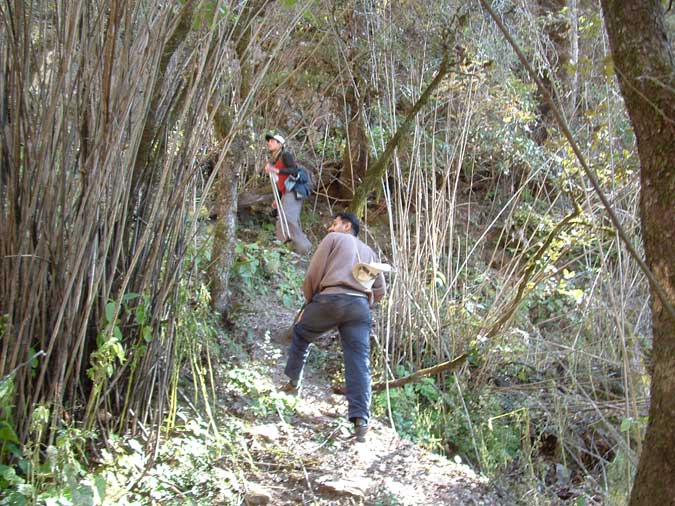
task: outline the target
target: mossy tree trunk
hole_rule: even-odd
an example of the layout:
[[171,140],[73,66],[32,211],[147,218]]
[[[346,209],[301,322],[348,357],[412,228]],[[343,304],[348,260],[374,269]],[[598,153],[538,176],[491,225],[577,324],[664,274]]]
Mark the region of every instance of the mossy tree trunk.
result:
[[651,286],[651,300],[653,339],[653,366],[649,418],[644,445],[630,499],[630,506],[675,505],[675,425],[675,319],[672,313],[675,297],[675,217],[673,209],[675,198],[675,121],[675,63],[665,24],[662,3],[658,0],[646,0],[642,2],[627,2],[620,0],[602,0],[602,7],[618,80],[635,133],[641,166],[640,175],[641,182],[640,211],[646,262],[666,296],[664,301]]
[[[236,220],[239,175],[247,152],[247,140],[251,136],[235,130],[244,123],[241,119],[236,126],[234,123],[233,106],[241,109],[249,94],[253,92],[252,85],[254,78],[254,66],[252,57],[253,33],[252,25],[254,18],[263,12],[261,2],[248,2],[243,9],[241,19],[234,31],[235,51],[239,66],[240,77],[236,87],[237,93],[221,103],[214,112],[214,134],[219,143],[227,146],[228,152],[214,156],[219,160],[214,162],[218,171],[214,195],[214,201],[216,220],[208,274],[212,308],[222,316],[226,316],[229,300],[229,274],[235,258],[237,219]],[[222,166],[217,166],[224,155]]]
[[239,155],[244,149],[237,149],[234,145],[230,147],[230,154],[235,156],[227,156],[219,172],[215,186],[214,201],[217,218],[214,227],[213,243],[211,251],[211,261],[208,269],[209,287],[211,295],[211,306],[219,314],[225,318],[229,304],[229,276],[235,257],[237,220],[236,218],[239,174],[240,170]]

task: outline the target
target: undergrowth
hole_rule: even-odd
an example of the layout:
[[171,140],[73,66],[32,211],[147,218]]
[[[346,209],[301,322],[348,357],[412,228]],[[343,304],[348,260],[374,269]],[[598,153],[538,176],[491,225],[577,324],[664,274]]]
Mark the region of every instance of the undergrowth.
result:
[[[199,276],[189,282],[181,282],[177,308],[175,360],[170,391],[169,411],[160,432],[144,430],[139,436],[109,434],[103,442],[99,433],[62,420],[53,442],[46,445],[42,440],[43,431],[51,421],[48,406],[35,408],[31,428],[32,440],[21,449],[13,429],[13,413],[10,403],[14,387],[11,374],[0,381],[0,505],[37,505],[54,506],[178,504],[182,505],[241,504],[244,487],[244,468],[252,465],[242,438],[247,423],[269,416],[289,418],[298,400],[279,393],[266,375],[269,365],[279,360],[277,348],[271,345],[268,332],[259,346],[262,355],[256,364],[245,364],[245,343],[236,341],[219,327],[219,319],[210,308],[210,297]],[[300,306],[302,276],[295,264],[296,257],[284,246],[270,241],[272,246],[264,247],[254,243],[238,242],[232,274],[236,285],[252,298],[272,293],[288,308]],[[205,248],[191,259],[198,272],[207,260]],[[136,318],[141,324],[142,345],[148,342],[144,314],[137,309]],[[116,342],[123,342],[122,330],[116,326]]]
[[[36,409],[31,429],[36,443],[19,449],[15,435],[10,431],[12,412],[5,402],[12,394],[11,376],[0,381],[0,442],[4,465],[0,465],[0,505],[40,504],[65,506],[72,505],[241,504],[246,471],[254,465],[242,438],[248,423],[268,418],[288,419],[296,407],[297,399],[279,393],[270,382],[268,368],[280,360],[278,348],[271,344],[269,331],[257,342],[260,355],[257,362],[249,362],[244,352],[245,343],[235,341],[218,327],[216,315],[211,314],[206,289],[184,286],[180,300],[178,332],[188,337],[179,351],[187,359],[175,386],[185,402],[175,402],[172,423],[166,425],[160,435],[122,436],[111,434],[106,441],[97,441],[98,454],[94,459],[89,449],[98,434],[64,423],[52,445],[40,445],[40,431],[50,422],[48,409]],[[566,462],[564,449],[553,455],[542,455],[546,431],[556,432],[523,393],[499,391],[488,381],[479,381],[471,374],[485,364],[471,363],[469,369],[437,379],[429,378],[373,396],[373,416],[389,418],[400,435],[429,450],[467,464],[498,482],[518,470],[518,483],[511,488],[537,504],[548,504],[546,485],[572,486],[573,466]],[[300,308],[302,275],[296,256],[280,243],[238,241],[232,274],[235,287],[251,301],[269,296],[290,309]],[[532,368],[515,360],[532,348],[530,342],[517,332],[491,347],[492,371],[501,370],[499,381],[523,384],[547,381],[555,389],[555,378],[535,375]],[[613,491],[606,498],[613,506],[623,505],[631,466],[620,452],[609,464],[604,489]],[[339,355],[319,348],[310,354],[311,366],[340,375]],[[576,490],[575,505],[594,504],[591,494]],[[626,422],[626,432],[639,431],[642,421]],[[569,303],[571,295],[558,287],[557,296]],[[410,373],[414,365],[397,369],[398,378]],[[556,293],[544,294],[550,302]]]
[[[0,465],[0,504],[16,506],[38,504],[47,506],[124,505],[142,506],[152,504],[182,505],[241,504],[244,487],[244,473],[251,460],[242,438],[247,423],[270,415],[288,417],[297,404],[297,399],[279,393],[269,381],[262,365],[258,368],[234,367],[223,375],[224,382],[220,386],[221,406],[218,411],[216,429],[205,414],[203,407],[182,403],[176,414],[176,420],[170,432],[163,432],[159,441],[145,435],[136,437],[111,435],[94,459],[86,450],[87,444],[96,435],[67,426],[57,432],[55,443],[46,447],[43,456],[37,455],[29,445],[22,451],[14,447],[15,465]],[[238,403],[238,407],[222,404],[222,400]],[[231,409],[237,416],[229,414]]]
[[[466,462],[490,476],[506,468],[519,454],[521,439],[523,435],[526,414],[525,410],[508,411],[509,407],[505,401],[491,395],[488,389],[469,391],[459,390],[451,379],[445,390],[440,390],[432,378],[425,378],[421,381],[374,395],[373,410],[376,415],[387,417],[390,408],[392,422],[401,436],[437,453],[445,454],[459,462]],[[406,375],[405,369],[401,369],[399,374]]]
[[297,261],[297,256],[285,246],[281,245],[266,247],[256,242],[250,243],[239,241],[235,249],[236,258],[232,268],[233,278],[239,289],[252,298],[262,295],[268,295],[272,289],[283,306],[290,309],[298,308],[303,304],[303,298],[300,290],[303,280],[303,274],[292,261]]
[[[517,504],[560,504],[591,505],[600,502],[617,506],[625,506],[634,467],[620,450],[615,454],[610,447],[604,456],[597,447],[588,447],[585,459],[579,462],[575,454],[582,438],[596,438],[602,444],[603,426],[590,427],[578,416],[578,425],[562,426],[563,421],[569,416],[561,404],[561,420],[541,410],[541,406],[526,394],[529,381],[541,391],[550,390],[554,396],[560,387],[554,375],[539,376],[530,368],[503,362],[501,382],[515,386],[511,388],[499,388],[491,383],[477,383],[470,370],[449,375],[440,382],[428,377],[416,382],[375,394],[373,398],[373,415],[390,421],[401,436],[431,451],[444,455],[458,463],[465,463],[508,489]],[[623,419],[620,429],[627,434],[644,430],[644,420]],[[410,373],[405,367],[399,367],[397,377],[403,377]],[[519,384],[525,386],[523,390],[516,388]],[[559,392],[561,403],[565,398]],[[573,502],[560,502],[561,498]]]

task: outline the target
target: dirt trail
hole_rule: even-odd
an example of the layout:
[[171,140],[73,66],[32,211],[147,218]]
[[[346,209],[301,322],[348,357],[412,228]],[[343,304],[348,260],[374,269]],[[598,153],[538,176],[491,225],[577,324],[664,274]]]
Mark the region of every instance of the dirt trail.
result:
[[[255,464],[254,469],[247,477],[247,504],[376,505],[383,506],[406,505],[505,505],[513,503],[505,499],[486,480],[466,466],[430,452],[400,438],[385,420],[372,419],[366,442],[358,442],[352,437],[350,424],[345,420],[346,402],[343,396],[332,393],[328,376],[310,358],[294,415],[287,420],[279,417],[252,425],[247,436],[247,443]],[[253,304],[260,306],[236,326],[258,336],[271,335],[273,340],[260,339],[253,344],[253,359],[267,358],[271,382],[279,387],[285,383],[283,372],[287,344],[281,337],[285,324],[292,321],[294,312],[260,299]],[[329,346],[340,347],[336,341]],[[269,356],[278,357],[270,362]]]

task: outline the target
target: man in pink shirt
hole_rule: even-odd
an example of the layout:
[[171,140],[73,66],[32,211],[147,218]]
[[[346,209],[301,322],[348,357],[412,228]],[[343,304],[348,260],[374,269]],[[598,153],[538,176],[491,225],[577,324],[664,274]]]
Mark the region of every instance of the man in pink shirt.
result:
[[386,287],[382,272],[374,271],[375,279],[365,284],[354,278],[353,269],[358,264],[367,264],[377,262],[377,256],[372,249],[357,238],[360,227],[359,219],[351,213],[340,212],[335,215],[329,232],[319,245],[311,260],[303,285],[303,291],[306,304],[292,328],[292,342],[289,350],[285,373],[290,380],[281,390],[291,393],[297,393],[311,343],[320,335],[333,328],[338,327],[343,349],[348,417],[353,424],[357,441],[364,441],[370,415],[371,385],[370,363],[369,359],[371,319],[370,307],[384,296]]

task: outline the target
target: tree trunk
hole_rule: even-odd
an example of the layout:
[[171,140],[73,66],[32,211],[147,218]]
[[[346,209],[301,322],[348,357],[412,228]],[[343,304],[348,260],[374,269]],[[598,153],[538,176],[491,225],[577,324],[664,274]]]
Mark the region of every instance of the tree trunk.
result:
[[675,214],[672,209],[675,196],[675,103],[673,95],[675,87],[675,64],[664,22],[664,13],[660,0],[646,0],[642,2],[626,2],[622,0],[602,0],[602,7],[617,75],[628,113],[635,132],[641,167],[640,175],[641,181],[640,211],[646,262],[667,296],[667,307],[651,286],[651,301],[653,336],[653,366],[649,418],[644,445],[630,499],[631,506],[675,505],[675,413],[675,319],[671,313],[675,301]]
[[252,20],[261,12],[259,3],[248,2],[244,8],[241,20],[235,28],[236,53],[239,61],[240,80],[236,96],[227,98],[213,113],[214,133],[220,144],[227,144],[228,137],[234,136],[224,166],[220,167],[214,193],[216,221],[214,229],[214,237],[208,274],[212,308],[225,319],[229,303],[229,274],[235,258],[237,219],[238,182],[241,168],[248,147],[246,139],[250,136],[245,133],[238,133],[234,131],[237,127],[234,123],[234,104],[238,110],[251,92],[253,77],[253,63],[249,56],[252,37]]
[[[235,257],[236,235],[236,228],[237,222],[236,218],[238,185],[238,173],[234,166],[223,167],[218,175],[218,179],[216,191],[216,201],[217,219],[215,224],[211,263],[208,270],[208,275],[212,299],[211,304],[214,310],[221,315],[225,315],[229,304],[229,273]],[[233,161],[233,157],[228,157],[228,161]]]
[[348,90],[345,97],[348,117],[347,124],[347,142],[344,150],[339,192],[341,197],[351,201],[360,182],[367,171],[369,154],[368,141],[363,115],[363,106],[361,102],[356,96],[356,92],[353,88]]

